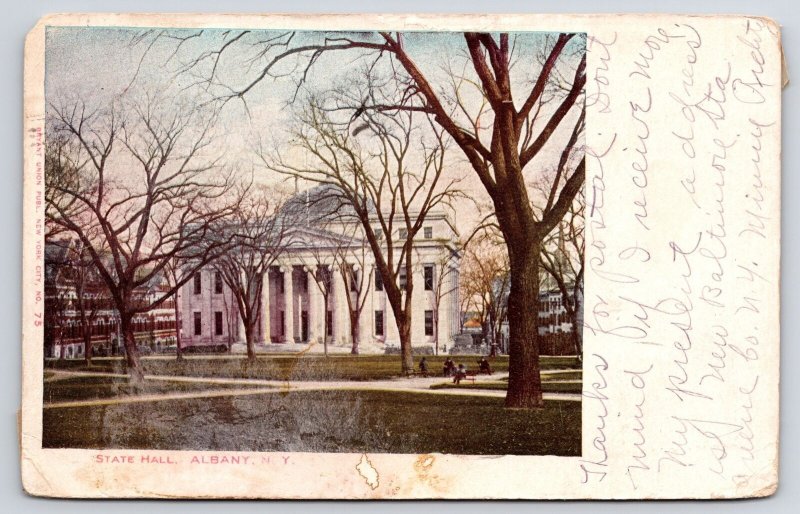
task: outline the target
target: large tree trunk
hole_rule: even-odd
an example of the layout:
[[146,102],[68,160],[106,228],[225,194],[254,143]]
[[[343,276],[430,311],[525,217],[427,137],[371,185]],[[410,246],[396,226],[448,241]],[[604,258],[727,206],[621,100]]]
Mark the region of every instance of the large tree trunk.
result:
[[401,353],[401,368],[403,373],[407,373],[413,370],[414,366],[411,342],[411,320],[410,311],[405,312],[400,314],[401,315],[395,314],[400,339]]
[[511,408],[539,408],[543,407],[539,357],[538,324],[539,301],[538,252],[539,244],[531,244],[528,252],[514,250],[509,244],[510,260],[511,284],[507,314],[509,322],[509,383],[505,406]]
[[83,340],[84,342],[84,356],[85,364],[90,365],[91,363],[92,353],[91,330],[87,330],[84,328]]
[[572,341],[573,345],[575,349],[578,361],[582,361],[582,349],[581,345],[580,336],[577,329],[577,324],[573,319],[573,329],[571,333]]
[[253,323],[249,320],[245,320],[244,324],[245,326],[245,334],[247,353],[247,359],[250,361],[256,361],[255,344],[254,330]]
[[349,310],[350,320],[350,331],[352,343],[351,352],[352,355],[359,355],[359,328],[358,321],[360,313],[351,309]]
[[126,369],[129,376],[129,380],[135,385],[139,386],[143,384],[144,376],[138,351],[136,344],[134,328],[132,324],[132,315],[120,312],[120,328],[122,335],[125,352]]

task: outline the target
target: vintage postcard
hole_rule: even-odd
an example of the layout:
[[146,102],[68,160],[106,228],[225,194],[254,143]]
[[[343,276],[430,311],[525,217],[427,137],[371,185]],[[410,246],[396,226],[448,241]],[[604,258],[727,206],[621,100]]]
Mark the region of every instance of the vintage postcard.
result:
[[20,420],[21,474],[28,493],[54,497],[415,499],[420,498],[580,499],[729,498],[771,495],[778,485],[780,170],[782,55],[779,26],[770,19],[740,16],[616,15],[80,15],[47,16],[29,33],[25,53],[23,392]]

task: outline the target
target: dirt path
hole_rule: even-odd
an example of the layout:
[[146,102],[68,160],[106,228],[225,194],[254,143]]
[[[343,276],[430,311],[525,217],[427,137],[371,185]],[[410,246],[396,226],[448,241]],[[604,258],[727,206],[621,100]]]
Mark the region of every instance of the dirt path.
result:
[[[153,394],[123,397],[46,403],[43,408],[60,408],[107,405],[168,400],[283,393],[291,391],[310,391],[333,390],[409,392],[424,394],[506,397],[504,390],[455,389],[430,389],[431,385],[439,383],[448,379],[442,377],[414,378],[402,378],[364,382],[350,381],[284,381],[274,380],[145,375],[146,380],[228,385],[263,386],[238,389],[210,390],[193,392]],[[128,377],[124,374],[74,371],[53,370],[49,372],[68,377]],[[544,400],[581,401],[581,394],[553,393],[543,393]],[[507,375],[498,374],[490,376],[477,376],[477,381],[497,380]]]

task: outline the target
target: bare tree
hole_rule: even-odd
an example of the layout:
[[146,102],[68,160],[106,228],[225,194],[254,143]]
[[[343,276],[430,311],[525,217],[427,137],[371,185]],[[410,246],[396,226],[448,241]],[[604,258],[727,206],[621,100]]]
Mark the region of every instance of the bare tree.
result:
[[323,330],[322,339],[324,356],[328,358],[328,353],[329,335],[332,331],[332,320],[328,313],[331,309],[331,305],[330,300],[333,293],[335,274],[332,264],[323,263],[318,260],[316,265],[313,268],[313,282],[320,292],[323,302],[322,308],[323,322]]
[[[444,177],[445,134],[425,117],[420,117],[412,110],[387,115],[374,111],[361,113],[360,126],[349,132],[352,118],[337,119],[332,113],[341,110],[340,106],[331,106],[312,96],[304,107],[298,111],[298,126],[292,131],[296,147],[308,156],[304,163],[289,159],[277,152],[270,154],[262,151],[261,156],[269,169],[314,183],[331,185],[327,198],[351,210],[347,216],[359,223],[374,258],[399,332],[403,372],[413,370],[411,338],[414,256],[414,242],[430,211],[444,208],[459,193],[456,187],[458,180]],[[379,94],[369,83],[371,77],[367,75],[367,84],[362,91],[366,94]],[[352,97],[336,95],[335,100],[341,103],[352,101]]]
[[[390,32],[328,33],[266,33],[259,31],[224,31],[215,49],[202,52],[181,65],[180,71],[190,74],[204,89],[220,91],[217,98],[223,102],[244,100],[259,84],[289,75],[301,89],[314,67],[327,53],[351,53],[372,67],[392,70],[389,79],[373,85],[377,88],[389,87],[403,93],[387,103],[379,96],[364,95],[361,102],[350,107],[354,119],[369,113],[423,113],[449,136],[461,150],[493,202],[499,226],[507,246],[512,280],[508,304],[510,343],[509,386],[506,401],[507,407],[534,408],[543,406],[540,371],[537,318],[539,294],[540,249],[545,238],[561,220],[584,182],[586,162],[582,159],[573,167],[563,155],[571,153],[583,120],[569,126],[583,108],[582,95],[586,78],[585,36],[563,33],[531,44],[526,42],[538,36],[464,32],[462,53],[449,57],[444,75],[423,71],[406,39],[425,36]],[[542,169],[541,160],[557,159],[558,172],[539,216],[530,205],[525,170]],[[219,77],[222,59],[244,52],[236,82]],[[176,34],[155,31],[154,38],[165,36],[180,45],[202,33]],[[397,292],[388,292],[399,323],[407,325],[405,312],[397,307]],[[404,355],[404,367],[411,357]]]
[[63,340],[63,335],[66,325],[68,319],[66,313],[68,300],[64,296],[55,284],[46,284],[44,318],[44,332],[45,356],[50,355],[56,358],[55,351],[55,346]]
[[371,286],[373,282],[374,268],[368,264],[368,254],[370,254],[368,247],[354,237],[356,227],[354,227],[353,234],[350,242],[339,246],[335,255],[338,262],[342,283],[344,287],[348,310],[351,341],[351,354],[355,355],[359,354],[359,347],[361,335],[359,322],[368,297]]
[[566,217],[559,225],[557,230],[550,234],[541,251],[542,267],[555,283],[562,297],[562,303],[572,326],[571,336],[574,349],[580,360],[582,356],[582,328],[579,323],[579,316],[580,302],[583,296],[584,255],[585,251],[584,224],[585,201],[580,193],[573,203]]
[[48,133],[45,145],[45,174],[47,181],[45,192],[45,242],[58,241],[57,244],[64,245],[63,240],[58,240],[58,236],[67,230],[59,224],[51,221],[59,216],[58,211],[75,218],[82,216],[87,207],[76,200],[74,196],[63,192],[67,190],[78,190],[90,187],[85,183],[88,179],[83,172],[85,163],[75,161],[81,158],[80,143],[62,133]]
[[233,246],[213,262],[213,266],[221,275],[223,281],[228,287],[236,304],[240,319],[244,327],[248,360],[255,360],[255,341],[258,322],[270,314],[263,311],[265,287],[269,271],[282,255],[289,243],[292,220],[281,209],[284,200],[280,194],[265,187],[256,188],[251,192],[249,186],[239,186],[239,193],[244,199],[232,215],[224,221],[225,225],[219,228],[220,233],[230,233]]
[[[230,174],[219,171],[218,157],[210,157],[214,118],[197,109],[182,107],[166,98],[149,97],[141,103],[118,99],[103,108],[92,109],[83,101],[48,105],[47,136],[64,137],[69,143],[69,162],[75,163],[79,180],[61,181],[46,176],[48,223],[67,231],[79,239],[108,290],[119,316],[128,372],[133,383],[142,383],[143,377],[132,322],[135,316],[153,309],[175,294],[175,290],[228,245],[228,241],[211,233],[214,225],[233,211],[237,201],[229,199],[232,185]],[[183,278],[154,294],[139,294],[140,289],[163,279],[166,267],[175,257],[187,264]]]
[[502,323],[507,319],[508,299],[511,287],[511,280],[509,260],[504,248],[496,244],[490,236],[483,236],[477,239],[473,239],[466,249],[461,274],[461,293],[470,299],[479,317],[484,335],[484,339],[491,344],[496,344],[501,338]]
[[88,252],[83,248],[71,246],[68,250],[68,263],[70,274],[75,292],[75,308],[81,328],[84,348],[84,359],[87,364],[91,364],[93,349],[92,341],[93,331],[100,310],[109,299],[106,288],[100,278]]
[[[238,310],[233,308],[233,305],[228,300],[227,296],[223,294],[222,298],[225,317],[225,324],[227,331],[227,351],[231,353],[234,342],[233,336],[234,328],[239,326],[238,322],[240,318]],[[267,338],[270,334],[266,334]],[[265,314],[269,316],[269,313]]]
[[164,275],[170,288],[174,290],[172,298],[174,303],[173,307],[175,319],[176,360],[183,360],[182,330],[182,326],[181,309],[179,299],[179,294],[180,288],[175,285],[183,283],[183,273],[184,263],[181,262],[178,255],[174,255],[167,262],[164,267]]
[[[440,339],[440,331],[439,324],[442,301],[447,297],[454,294],[458,294],[459,288],[458,265],[461,257],[457,249],[444,248],[442,256],[437,261],[434,266],[434,275],[431,287],[433,294],[433,314],[434,348],[435,354],[439,355]],[[457,300],[456,304],[461,305]]]
[[[50,341],[61,337],[61,333],[68,321],[76,322],[82,339],[85,362],[91,365],[93,328],[98,318],[98,314],[108,300],[108,295],[91,261],[81,247],[80,243],[71,238],[63,238],[48,242],[48,248],[45,259],[47,269],[48,323]],[[67,311],[73,311],[77,317],[68,316]]]

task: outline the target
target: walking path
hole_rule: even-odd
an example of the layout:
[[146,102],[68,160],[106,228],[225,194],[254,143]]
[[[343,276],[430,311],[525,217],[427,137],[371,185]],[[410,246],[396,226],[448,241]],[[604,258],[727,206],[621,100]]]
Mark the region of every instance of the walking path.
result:
[[[283,393],[291,391],[353,390],[358,391],[382,391],[409,392],[425,394],[505,397],[507,392],[500,390],[462,389],[430,389],[430,386],[449,379],[442,377],[431,377],[399,378],[361,382],[357,381],[289,381],[253,379],[152,375],[145,375],[145,380],[228,385],[257,386],[261,387],[236,388],[187,392],[135,395],[120,397],[86,400],[55,402],[44,404],[44,408],[59,408],[93,406],[168,400]],[[47,370],[61,377],[120,377],[127,378],[127,374],[57,370]],[[543,393],[544,400],[581,401],[581,394],[557,393]],[[508,375],[481,376],[477,377],[478,381],[495,381]],[[554,370],[550,372],[544,370],[541,374],[552,374],[559,371]]]

